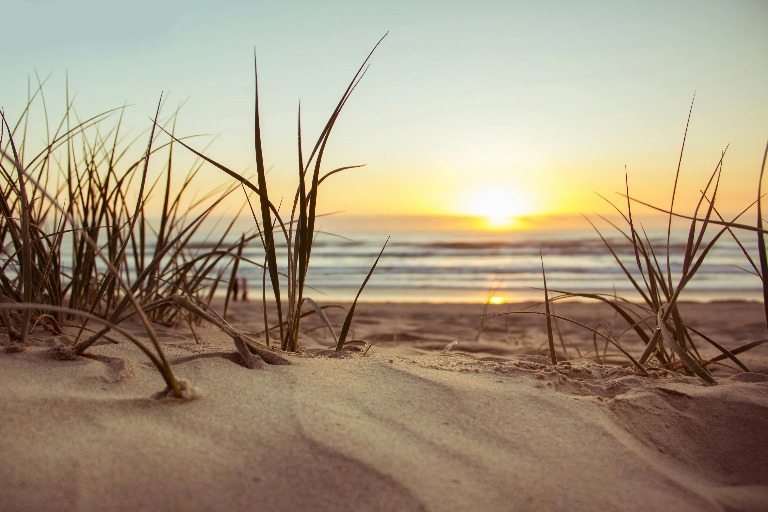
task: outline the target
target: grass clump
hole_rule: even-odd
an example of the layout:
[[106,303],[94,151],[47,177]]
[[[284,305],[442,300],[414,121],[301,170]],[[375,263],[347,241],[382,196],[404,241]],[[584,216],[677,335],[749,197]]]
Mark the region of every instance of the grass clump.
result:
[[[67,95],[66,112],[58,124],[51,128],[41,80],[17,122],[12,125],[3,111],[0,132],[0,282],[0,319],[11,341],[25,347],[33,327],[39,326],[59,335],[69,326],[78,330],[71,344],[57,350],[67,357],[80,355],[110,331],[126,332],[118,325],[134,315],[142,323],[152,346],[147,346],[134,336],[126,336],[150,358],[175,396],[182,393],[155,334],[152,323],[175,324],[182,318],[191,324],[193,317],[168,298],[177,293],[198,304],[208,304],[222,276],[221,263],[233,259],[229,248],[223,245],[223,236],[205,254],[194,251],[189,242],[218,204],[233,191],[233,187],[215,190],[202,198],[187,200],[189,188],[202,164],[196,163],[175,192],[170,189],[174,172],[173,142],[159,145],[157,125],[174,132],[175,116],[161,124],[159,104],[145,150],[134,160],[130,160],[131,146],[136,142],[122,143],[123,107],[80,121]],[[46,130],[42,148],[34,149],[30,137],[30,112],[36,100],[44,106]],[[163,202],[157,223],[150,219],[145,207],[152,191],[164,185]],[[153,161],[163,157],[164,171],[151,180]],[[206,203],[201,213],[191,218],[189,212]],[[107,119],[117,117],[115,124],[108,127]]]
[[[31,102],[38,93],[45,107],[41,84],[13,129],[2,112],[0,175],[4,181],[0,230],[3,260],[0,284],[4,311],[1,317],[10,337],[25,345],[33,324],[39,324],[58,334],[63,334],[65,323],[77,318],[81,319],[80,332],[85,330],[89,321],[96,320],[104,324],[102,334],[116,327],[116,317],[130,304],[144,326],[153,345],[152,350],[134,338],[130,338],[151,360],[175,394],[182,393],[158,342],[149,320],[142,310],[136,287],[127,284],[131,278],[125,260],[125,250],[132,236],[141,208],[129,209],[124,188],[139,169],[141,183],[137,204],[141,206],[154,136],[153,131],[145,155],[122,174],[116,169],[121,156],[116,142],[110,149],[97,127],[107,115],[100,116],[72,125],[73,114],[68,100],[67,112],[53,133],[48,132],[45,147],[31,157],[27,157],[27,126]],[[63,263],[64,243],[71,243],[71,260],[68,266]],[[78,356],[87,346],[74,345],[61,350]],[[120,311],[113,307],[120,295],[124,304]],[[95,133],[89,140],[87,131],[95,128]],[[64,162],[59,158],[62,151],[67,154]],[[119,133],[119,121],[114,137]]]
[[[76,331],[70,345],[56,348],[60,357],[78,357],[111,331],[121,332],[150,359],[176,397],[183,393],[157,338],[152,324],[175,325],[184,321],[191,327],[200,319],[215,324],[231,336],[244,363],[249,369],[268,364],[290,364],[270,347],[270,332],[279,331],[279,349],[297,351],[301,317],[314,312],[324,317],[321,309],[304,294],[316,227],[318,190],[327,178],[352,166],[321,173],[321,161],[331,132],[344,105],[366,71],[372,50],[347,88],[306,160],[302,152],[301,119],[298,126],[299,183],[288,218],[283,218],[269,195],[261,141],[257,85],[255,115],[257,174],[256,183],[203,155],[176,134],[177,113],[162,121],[160,100],[143,151],[131,160],[133,142],[124,143],[122,125],[125,108],[118,108],[81,121],[67,93],[65,113],[57,124],[51,124],[41,79],[17,122],[12,124],[0,110],[0,320],[11,341],[23,349],[33,328],[39,326],[60,335],[69,327]],[[263,291],[266,346],[236,330],[209,306],[220,285],[231,291],[246,245],[258,239],[264,250],[263,266],[265,277]],[[215,240],[201,232],[217,206],[234,192],[248,189],[259,198],[255,210],[247,193],[240,210],[250,209],[256,226],[234,243],[227,243],[234,219]],[[201,198],[188,198],[197,173],[208,162],[235,178],[237,183],[210,191]],[[200,157],[175,188],[174,148],[180,144]],[[30,140],[31,109],[38,102],[42,105],[45,123],[44,144],[36,150]],[[349,311],[338,337],[332,331],[336,350],[344,349],[357,300],[377,263],[373,264]],[[120,327],[121,322],[136,316],[145,329],[150,346]],[[153,192],[162,196],[158,220],[151,220],[148,205]],[[267,315],[267,283],[271,289],[278,319],[272,327]],[[278,247],[285,240],[286,264],[278,265]],[[308,313],[301,310],[306,302],[314,307]],[[284,293],[280,279],[288,280]],[[222,313],[226,316],[229,292]],[[159,142],[164,133],[169,141]]]
[[[316,232],[317,208],[320,186],[334,174],[362,166],[354,164],[322,173],[322,161],[331,134],[347,101],[364,76],[371,57],[383,39],[383,36],[368,55],[350,82],[314,144],[309,156],[304,156],[300,106],[298,113],[297,141],[298,145],[297,187],[289,211],[281,215],[270,192],[264,160],[261,131],[259,101],[258,74],[255,70],[254,146],[256,157],[256,182],[211,158],[170,134],[173,139],[202,159],[238,181],[244,190],[258,197],[257,203],[252,205],[249,194],[245,195],[258,231],[265,255],[263,267],[264,333],[268,347],[272,344],[271,332],[276,330],[280,349],[286,351],[298,351],[301,319],[307,314],[318,314],[331,333],[337,351],[341,351],[348,342],[347,338],[357,301],[374,270],[384,250],[379,253],[348,311],[340,333],[337,337],[322,309],[306,295],[307,279]],[[277,312],[274,326],[268,316],[268,303]],[[307,312],[302,311],[305,304],[311,306]],[[284,252],[278,253],[278,247],[284,245]]]
[[[595,345],[595,357],[600,358],[598,338],[606,345],[612,345],[642,373],[653,367],[694,375],[708,383],[716,383],[708,368],[725,360],[734,365],[741,371],[750,371],[737,355],[768,341],[764,339],[752,340],[733,350],[728,350],[709,336],[691,327],[682,314],[679,304],[685,289],[705,262],[709,251],[727,235],[735,241],[749,262],[753,274],[761,280],[764,297],[768,299],[768,283],[765,276],[768,271],[761,204],[762,194],[761,189],[768,146],[764,155],[758,185],[757,199],[733,219],[725,220],[715,206],[723,166],[724,150],[708,180],[691,215],[683,215],[675,211],[675,200],[685,144],[684,135],[669,208],[660,208],[632,198],[629,191],[628,179],[625,193],[626,209],[622,210],[609,201],[623,221],[623,226],[603,217],[630,249],[631,257],[628,261],[620,257],[622,247],[608,239],[593,223],[589,221],[641,301],[619,296],[615,293],[594,294],[568,290],[554,290],[546,285],[546,274],[542,264],[546,312],[515,312],[546,315],[551,360],[556,365],[552,321],[561,320],[573,323],[591,332]],[[601,302],[610,306],[624,324],[624,330],[616,334],[606,329],[594,328],[554,313],[550,307],[553,302],[567,299],[587,299]],[[667,215],[666,243],[664,247],[654,245],[643,226],[634,221],[633,203],[644,205]],[[671,235],[673,218],[684,219],[687,223],[687,237],[683,251],[681,268],[673,268]],[[632,333],[646,345],[642,353],[633,355],[621,345],[621,337]],[[757,262],[751,257],[742,240],[744,235],[756,237],[759,258]],[[757,214],[756,225],[744,224],[738,220],[756,204]],[[709,344],[720,353],[715,357],[704,358],[699,350],[701,344]],[[768,323],[768,300],[764,300],[767,327]]]

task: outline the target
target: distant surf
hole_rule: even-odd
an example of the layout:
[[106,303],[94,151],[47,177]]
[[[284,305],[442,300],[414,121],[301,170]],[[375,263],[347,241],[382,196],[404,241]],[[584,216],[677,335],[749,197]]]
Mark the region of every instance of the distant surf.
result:
[[[502,297],[508,302],[543,299],[540,253],[543,255],[549,288],[576,292],[617,294],[634,301],[640,298],[603,242],[594,232],[569,230],[565,231],[455,232],[403,232],[394,234],[362,296],[363,300],[382,301],[476,302],[488,300],[491,295]],[[319,234],[313,250],[309,274],[310,293],[318,298],[351,301],[387,237],[379,233],[359,233],[348,239]],[[723,236],[707,256],[704,264],[682,294],[682,300],[761,300],[761,286],[759,278],[745,270],[749,264],[740,248],[730,239]],[[679,279],[687,232],[672,233],[670,262],[673,281]],[[639,277],[631,245],[618,234],[609,237],[623,263]],[[666,232],[649,232],[659,264],[666,266]],[[256,268],[244,269],[250,279],[261,280],[261,271]],[[258,259],[259,246],[248,250],[250,257]]]
[[[564,230],[490,232],[404,231],[393,234],[379,263],[360,299],[366,301],[425,302],[485,302],[492,296],[507,302],[543,300],[540,253],[544,259],[549,289],[574,292],[616,294],[631,300],[641,300],[604,243],[594,231]],[[307,295],[317,300],[352,301],[388,235],[378,233],[358,233],[345,237],[317,233],[310,263]],[[684,290],[681,300],[762,300],[761,281],[755,274],[748,271],[751,267],[740,248],[724,235],[707,256],[704,264]],[[252,263],[263,262],[264,252],[257,237],[243,251],[239,277],[248,279],[250,292],[256,295],[263,277],[263,269]],[[642,282],[630,243],[619,234],[607,232],[605,235],[626,267]],[[680,277],[687,230],[672,233],[670,262],[673,282]],[[666,231],[650,231],[648,235],[654,247],[659,265],[666,266]],[[214,244],[208,240],[194,240],[186,246],[194,254],[209,251]],[[755,241],[745,238],[744,242],[753,259],[757,257]],[[62,266],[66,271],[70,244],[63,244]],[[216,272],[226,280],[230,274],[222,265]],[[280,261],[285,261],[285,245],[278,247]],[[228,283],[220,282],[217,294],[224,294]],[[149,243],[145,249],[148,255],[154,253],[154,246]]]

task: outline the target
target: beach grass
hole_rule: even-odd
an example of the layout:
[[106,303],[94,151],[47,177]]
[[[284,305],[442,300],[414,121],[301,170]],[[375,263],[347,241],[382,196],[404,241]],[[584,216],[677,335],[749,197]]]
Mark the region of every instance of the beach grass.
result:
[[[335,174],[362,166],[356,165],[345,166],[323,173],[322,162],[330,136],[346,103],[364,76],[373,54],[386,36],[386,33],[371,50],[349,83],[317,139],[309,156],[305,158],[302,135],[301,110],[299,105],[297,120],[297,145],[298,149],[297,186],[291,207],[288,212],[282,215],[271,194],[264,161],[259,102],[258,73],[254,57],[255,92],[254,125],[254,146],[256,158],[256,182],[213,159],[167,132],[170,137],[202,159],[236,180],[243,189],[255,194],[258,199],[255,207],[246,192],[245,199],[249,204],[264,252],[262,294],[264,305],[264,334],[267,347],[272,345],[271,331],[277,330],[279,349],[292,352],[298,350],[301,320],[305,317],[304,305],[310,306],[308,313],[318,315],[331,332],[336,352],[344,348],[359,297],[381,257],[380,252],[363,282],[346,316],[340,332],[337,338],[322,309],[306,294],[308,273],[316,233],[317,205],[321,183]],[[267,313],[267,296],[278,317],[273,323]],[[277,246],[285,243],[285,252],[278,257]],[[286,288],[281,285],[281,277],[287,280]]]
[[[152,327],[153,323],[175,324],[181,315],[190,324],[193,320],[175,302],[158,300],[179,293],[200,304],[208,304],[223,276],[221,267],[235,259],[224,243],[224,236],[209,245],[204,253],[193,250],[191,240],[217,205],[236,188],[232,187],[212,191],[200,199],[188,201],[189,189],[202,163],[196,163],[178,188],[170,187],[174,171],[173,142],[159,144],[157,126],[168,125],[167,130],[175,131],[176,115],[160,123],[161,99],[144,149],[135,160],[129,160],[135,140],[124,145],[121,130],[125,108],[118,108],[80,121],[67,93],[65,114],[55,126],[50,122],[42,80],[38,85],[17,122],[12,126],[3,111],[0,137],[2,189],[0,235],[3,259],[0,275],[0,298],[4,304],[0,316],[10,338],[25,347],[33,326],[40,326],[62,336],[68,326],[77,330],[70,346],[58,348],[79,355],[129,317],[137,316],[152,343],[151,350],[131,337],[127,338],[148,355],[176,396],[182,394]],[[35,153],[29,140],[30,113],[36,100],[42,103],[45,116],[45,143]],[[146,206],[152,191],[164,185],[163,204],[157,221],[150,218]],[[151,169],[164,152],[165,176],[150,179]],[[99,318],[97,330],[88,326]],[[107,120],[116,117],[114,125],[108,125]],[[202,209],[196,216],[188,213]]]
[[[632,256],[628,262],[620,257],[622,247],[610,241],[592,221],[588,220],[640,300],[609,293],[585,293],[572,290],[555,290],[548,288],[542,260],[545,311],[518,311],[513,314],[539,314],[546,317],[551,364],[557,364],[553,336],[553,320],[570,322],[590,332],[595,340],[595,359],[601,359],[597,338],[613,346],[642,373],[653,367],[695,375],[710,385],[715,382],[707,367],[726,359],[741,371],[750,371],[737,355],[765,343],[767,339],[749,340],[735,350],[728,350],[711,337],[691,327],[684,317],[679,306],[685,288],[704,264],[710,250],[727,234],[737,243],[756,277],[761,280],[764,296],[768,298],[767,263],[761,204],[762,196],[762,183],[768,151],[766,147],[759,175],[757,199],[731,220],[725,221],[716,208],[716,201],[726,147],[709,177],[692,214],[684,215],[675,211],[675,202],[692,106],[688,115],[669,208],[657,207],[636,199],[630,195],[628,175],[624,194],[626,211],[607,200],[621,217],[624,226],[602,217],[619,235],[630,248]],[[551,312],[551,304],[557,301],[586,299],[608,304],[624,322],[624,330],[616,334],[606,329],[589,326]],[[666,246],[656,247],[645,230],[633,217],[633,204],[644,205],[667,215]],[[676,269],[670,264],[672,252],[671,235],[673,218],[682,218],[688,222],[688,234],[683,253],[682,268]],[[622,346],[621,338],[631,332],[645,343],[644,353],[634,356]],[[759,257],[757,263],[751,258],[740,236],[756,236]],[[754,226],[739,222],[740,217],[756,204],[757,218]],[[702,343],[712,345],[719,353],[716,357],[704,358],[699,348]],[[768,326],[768,308],[766,308],[766,326]]]
[[[338,335],[323,308],[308,293],[307,281],[316,234],[320,188],[329,177],[361,165],[324,170],[322,164],[330,136],[350,96],[362,80],[382,37],[368,54],[348,84],[309,153],[305,156],[300,105],[297,118],[297,186],[287,211],[281,211],[282,202],[270,194],[260,122],[258,74],[255,69],[254,139],[256,178],[250,178],[206,155],[207,149],[195,149],[190,137],[177,136],[178,111],[161,120],[163,100],[159,100],[142,152],[132,158],[139,137],[125,144],[122,129],[125,106],[80,120],[67,91],[65,113],[56,124],[50,122],[43,81],[39,79],[19,119],[12,125],[2,111],[0,174],[2,185],[0,236],[0,319],[12,341],[26,347],[32,329],[39,326],[61,336],[69,326],[77,330],[70,346],[56,348],[60,357],[80,356],[111,331],[126,333],[119,324],[135,316],[145,329],[150,345],[125,334],[152,362],[176,397],[182,392],[154,332],[153,324],[194,326],[199,320],[214,324],[231,336],[245,367],[290,363],[276,351],[299,351],[302,318],[318,315],[336,351],[368,342],[348,339],[358,300],[382,256],[387,239],[347,311]],[[558,321],[569,321],[592,333],[597,361],[606,359],[605,346],[613,346],[641,372],[653,368],[685,372],[713,384],[708,367],[725,359],[744,372],[749,368],[736,356],[767,341],[747,339],[739,348],[728,350],[710,336],[690,326],[678,306],[685,289],[705,262],[710,251],[726,235],[737,242],[768,299],[768,269],[761,203],[767,146],[761,167],[756,200],[735,218],[726,221],[715,206],[726,150],[711,173],[692,214],[686,216],[676,211],[677,188],[692,109],[691,103],[668,209],[650,205],[631,197],[628,174],[624,194],[625,210],[612,203],[624,225],[603,217],[632,251],[630,260],[620,257],[622,250],[589,221],[640,300],[609,293],[599,294],[553,289],[547,282],[544,254],[541,259],[545,311],[528,313],[545,315],[549,356],[553,365],[558,363],[554,339]],[[230,298],[242,263],[262,268],[263,343],[241,333],[226,321]],[[621,333],[583,324],[555,313],[555,302],[572,299],[587,299],[608,304],[625,325]],[[223,201],[243,194],[239,214],[250,212],[254,227],[231,243],[235,219],[215,238],[208,236],[200,243],[204,224]],[[633,213],[639,203],[668,215],[666,246],[655,246]],[[188,198],[203,166],[211,165],[234,179],[234,183],[213,190],[198,198]],[[671,267],[671,235],[673,218],[689,223],[681,269]],[[45,118],[44,145],[35,151],[29,140],[31,111],[38,101]],[[179,146],[198,158],[179,181],[174,155]],[[643,341],[644,351],[633,356],[621,340],[631,333]],[[223,286],[227,291],[222,315],[210,308],[215,292]],[[263,261],[251,261],[242,256],[251,242],[263,247]],[[756,238],[759,258],[753,259],[741,240],[745,233]],[[156,193],[162,198],[156,220],[151,218],[148,203]],[[755,225],[741,223],[740,217],[756,204],[757,218]],[[706,359],[700,352],[702,343],[714,347],[720,355]],[[605,343],[601,356],[597,339]],[[557,331],[566,358],[565,342]]]
[[[67,89],[65,113],[56,125],[51,124],[43,80],[39,80],[18,120],[12,125],[2,111],[0,174],[3,182],[0,203],[0,251],[3,257],[0,278],[0,318],[17,350],[27,346],[32,328],[40,326],[62,336],[68,326],[77,330],[70,345],[57,347],[58,357],[79,357],[111,331],[119,332],[148,356],[176,397],[182,392],[154,332],[153,324],[174,325],[182,322],[191,327],[202,319],[217,326],[232,337],[246,367],[254,368],[263,363],[290,364],[270,348],[270,332],[279,331],[278,347],[285,352],[298,350],[301,319],[311,313],[320,316],[331,330],[335,351],[361,341],[347,340],[357,301],[381,256],[377,257],[357,294],[337,337],[322,309],[305,293],[309,264],[316,234],[317,204],[320,185],[333,174],[360,166],[349,166],[323,172],[321,163],[331,133],[347,100],[358,85],[380,40],[355,73],[306,160],[303,156],[300,109],[298,124],[298,185],[290,212],[284,219],[269,194],[260,130],[258,84],[255,88],[255,138],[257,177],[256,184],[192,148],[188,137],[176,136],[177,112],[161,121],[162,97],[158,103],[144,150],[131,161],[132,147],[138,139],[123,144],[122,126],[125,106],[82,120],[77,115]],[[245,262],[264,268],[264,345],[233,328],[225,319],[240,264]],[[243,190],[259,198],[255,208],[246,192],[239,214],[250,208],[256,226],[234,243],[228,243],[237,215],[214,240],[200,232],[220,202]],[[205,164],[212,164],[236,179],[235,183],[209,191],[202,198],[189,198],[195,179]],[[45,143],[34,154],[28,134],[33,131],[30,112],[38,101],[44,113]],[[174,154],[175,146],[184,147],[199,157],[178,185]],[[151,348],[118,326],[130,317],[138,317],[151,343]],[[244,248],[256,240],[264,249],[264,264],[243,258]],[[209,307],[220,286],[228,288],[222,316]],[[276,326],[267,315],[267,288],[277,313]],[[161,194],[159,213],[147,208],[153,194]],[[286,248],[285,261],[280,265],[277,246],[284,240]],[[281,287],[281,278],[287,278],[287,290]]]

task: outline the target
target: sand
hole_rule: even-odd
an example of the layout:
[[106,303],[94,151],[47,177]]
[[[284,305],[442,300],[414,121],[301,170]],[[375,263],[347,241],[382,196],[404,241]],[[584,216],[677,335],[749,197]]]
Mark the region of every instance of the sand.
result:
[[[433,304],[362,304],[353,334],[376,342],[366,355],[322,356],[329,334],[317,327],[302,338],[308,353],[288,357],[292,365],[249,370],[235,362],[233,341],[214,327],[199,328],[197,343],[186,328],[157,328],[177,376],[190,382],[198,396],[191,400],[153,398],[165,386],[160,376],[134,346],[128,343],[93,346],[88,357],[64,362],[51,357],[51,338],[37,330],[27,351],[0,353],[0,510],[219,510],[312,511],[595,510],[735,511],[768,509],[768,345],[763,345],[744,358],[752,372],[738,373],[725,367],[714,370],[718,385],[708,386],[696,378],[655,372],[643,377],[627,367],[600,364],[588,357],[592,339],[561,324],[571,362],[549,364],[542,316],[500,316],[480,321],[483,305]],[[684,305],[691,322],[731,347],[766,336],[761,304],[730,302]],[[589,322],[614,322],[611,313],[594,304],[562,304],[557,312]],[[243,330],[258,330],[259,310],[256,304],[237,303],[231,320]],[[501,312],[518,306],[493,306],[490,312]],[[445,354],[441,350],[453,340],[459,342]]]

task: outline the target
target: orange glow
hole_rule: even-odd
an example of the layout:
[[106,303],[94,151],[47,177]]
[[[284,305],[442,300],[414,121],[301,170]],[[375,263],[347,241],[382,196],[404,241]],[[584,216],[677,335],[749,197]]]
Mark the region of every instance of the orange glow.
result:
[[483,218],[483,227],[487,229],[509,229],[520,227],[521,222],[519,217],[532,213],[527,199],[519,192],[490,187],[474,189],[468,192],[463,207],[463,213]]
[[504,297],[500,296],[493,296],[488,299],[488,304],[499,305],[503,304],[507,301]]

